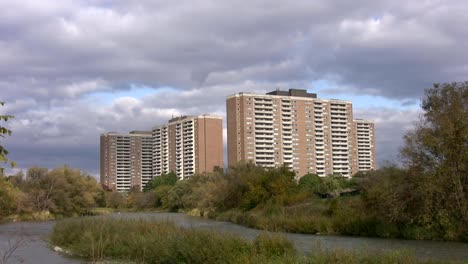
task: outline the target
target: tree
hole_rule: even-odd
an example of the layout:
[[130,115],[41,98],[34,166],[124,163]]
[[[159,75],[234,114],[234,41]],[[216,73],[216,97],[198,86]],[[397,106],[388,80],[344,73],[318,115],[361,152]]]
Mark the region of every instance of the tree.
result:
[[[8,163],[9,160],[8,160],[7,156],[9,152],[0,144],[0,163],[4,163],[4,164]],[[12,133],[13,132],[0,124],[0,138],[4,138],[5,136],[6,135],[11,136]],[[11,115],[0,115],[0,122],[2,121],[6,122],[10,119],[15,117]],[[0,167],[0,175],[3,175],[4,169],[3,167]],[[10,166],[13,167],[15,166],[15,162],[10,162]],[[4,104],[5,103],[0,101],[0,106],[3,106]]]
[[17,192],[18,192],[10,182],[8,182],[6,178],[0,176],[0,219],[11,214],[16,212],[17,206]]
[[463,225],[468,225],[468,173],[467,169],[468,163],[468,82],[456,83],[434,84],[434,88],[426,90],[425,97],[422,102],[422,107],[424,114],[414,130],[404,136],[405,144],[401,151],[403,159],[408,168],[408,173],[415,177],[421,177],[421,181],[429,182],[428,186],[433,186],[432,190],[427,190],[428,195],[432,193],[432,197],[425,197],[432,200],[434,205],[448,213],[451,219],[461,219]]
[[167,174],[163,174],[159,176],[154,177],[146,183],[146,184],[143,189],[145,192],[153,190],[160,186],[164,185],[173,186],[175,185],[178,179],[175,173],[171,171]]
[[316,175],[317,174],[308,173],[300,178],[299,181],[299,188],[306,191],[313,193],[319,193],[320,191],[320,187],[322,182],[320,176]]
[[106,206],[108,207],[117,209],[118,208],[124,207],[125,203],[125,198],[122,193],[121,193],[114,191],[112,192],[107,192],[106,195],[105,200],[106,198]]
[[24,190],[27,194],[36,211],[49,211],[53,213],[67,215],[82,214],[86,214],[92,207],[96,206],[96,201],[103,198],[99,196],[102,190],[100,186],[93,177],[85,174],[79,170],[70,168],[65,166],[60,168],[54,169],[50,171],[46,168],[33,167],[28,170],[26,180],[24,184]]

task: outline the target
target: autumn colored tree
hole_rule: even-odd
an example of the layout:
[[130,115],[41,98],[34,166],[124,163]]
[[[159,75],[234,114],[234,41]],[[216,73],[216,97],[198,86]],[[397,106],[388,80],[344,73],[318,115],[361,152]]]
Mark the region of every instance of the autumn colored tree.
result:
[[426,90],[426,95],[422,102],[422,107],[424,114],[421,121],[414,130],[405,136],[405,146],[402,150],[402,155],[411,175],[422,177],[422,181],[428,181],[434,188],[434,201],[454,219],[460,219],[468,226],[468,205],[467,201],[468,195],[468,97],[468,82],[456,83],[435,84],[433,88]]

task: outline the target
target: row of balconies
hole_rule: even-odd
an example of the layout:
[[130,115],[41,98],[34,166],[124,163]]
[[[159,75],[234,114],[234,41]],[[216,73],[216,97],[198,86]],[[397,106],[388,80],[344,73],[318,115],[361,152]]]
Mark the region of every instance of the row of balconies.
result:
[[256,143],[270,143],[274,140],[271,138],[264,138],[260,139],[261,138],[257,139],[256,138]]
[[335,150],[341,150],[345,149],[347,150],[350,148],[346,145],[332,145],[332,149]]
[[332,144],[336,144],[349,146],[348,145],[348,140],[342,140],[344,139],[338,140],[340,139],[334,139],[332,136]]
[[271,129],[272,127],[271,123],[270,125],[268,125],[264,123],[255,123],[255,127],[256,131],[258,129],[264,128]]
[[369,146],[365,146],[359,145],[358,147],[358,151],[369,152],[371,151],[371,147]]
[[358,140],[357,143],[362,144],[370,144],[372,141],[368,139],[360,139],[362,140]]
[[346,131],[348,128],[345,126],[331,126],[332,131],[333,130],[342,131]]
[[256,147],[261,147],[259,148],[264,147],[270,147],[274,146],[274,144],[270,142],[271,143],[256,144]]
[[273,120],[271,119],[259,118],[255,118],[255,124],[262,124],[266,125],[267,124],[271,124],[269,125],[273,124]]
[[335,136],[343,136],[348,134],[346,130],[332,130],[331,133],[332,137]]
[[334,120],[332,119],[331,125],[337,125],[346,126],[349,124],[345,121],[340,121]]
[[273,113],[271,111],[267,111],[261,110],[263,111],[256,111],[254,112],[255,116],[256,117],[260,117],[273,118]]

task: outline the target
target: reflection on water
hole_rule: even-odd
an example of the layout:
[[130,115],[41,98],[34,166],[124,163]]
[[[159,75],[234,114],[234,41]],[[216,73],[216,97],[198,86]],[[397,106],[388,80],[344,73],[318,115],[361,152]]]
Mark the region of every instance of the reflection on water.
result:
[[[325,249],[360,250],[371,251],[394,250],[409,250],[417,257],[423,259],[446,260],[465,262],[468,261],[468,244],[463,243],[432,241],[424,241],[389,239],[354,237],[309,235],[288,233],[284,235],[295,243],[296,247],[306,254],[318,246]],[[14,254],[14,260],[8,263],[82,263],[80,260],[67,258],[58,254],[52,250],[48,248],[48,244],[43,239],[52,229],[54,222],[34,222],[12,223],[0,225],[0,249],[5,249],[8,245],[8,241],[13,242],[22,236],[27,241],[26,245],[19,248]],[[227,232],[242,236],[247,239],[253,239],[263,231],[248,228],[238,225],[226,222],[221,222],[209,220],[178,213],[123,213],[105,217],[128,218],[144,218],[149,220],[166,221],[175,222],[177,225],[188,228],[204,229],[219,232]]]
[[43,240],[51,231],[54,223],[53,221],[46,222],[25,222],[4,224],[0,225],[0,250],[4,251],[10,248],[16,242],[25,242],[14,251],[12,256],[9,258],[8,263],[40,263],[57,264],[80,263],[84,263],[84,262],[76,259],[68,258],[60,255],[49,248],[47,242]]

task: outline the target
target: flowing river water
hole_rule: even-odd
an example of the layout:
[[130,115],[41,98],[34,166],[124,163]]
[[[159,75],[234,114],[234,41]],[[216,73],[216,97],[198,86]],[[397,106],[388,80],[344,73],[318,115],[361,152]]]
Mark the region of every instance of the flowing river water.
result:
[[[441,260],[468,263],[468,243],[406,240],[359,237],[330,236],[284,233],[286,237],[294,243],[298,250],[306,254],[315,248],[330,249],[353,250],[371,252],[376,252],[386,250],[407,250],[411,252],[418,258],[428,260]],[[55,221],[29,222],[9,223],[0,225],[0,250],[4,251],[16,242],[23,242],[7,263],[47,263],[51,264],[68,263],[84,263],[83,260],[70,258],[59,254],[52,250],[44,239],[51,231]],[[171,221],[182,227],[210,230],[216,232],[236,234],[247,239],[253,239],[263,231],[244,227],[233,223],[216,221],[190,216],[180,213],[122,213],[104,217],[141,218],[157,221]]]

